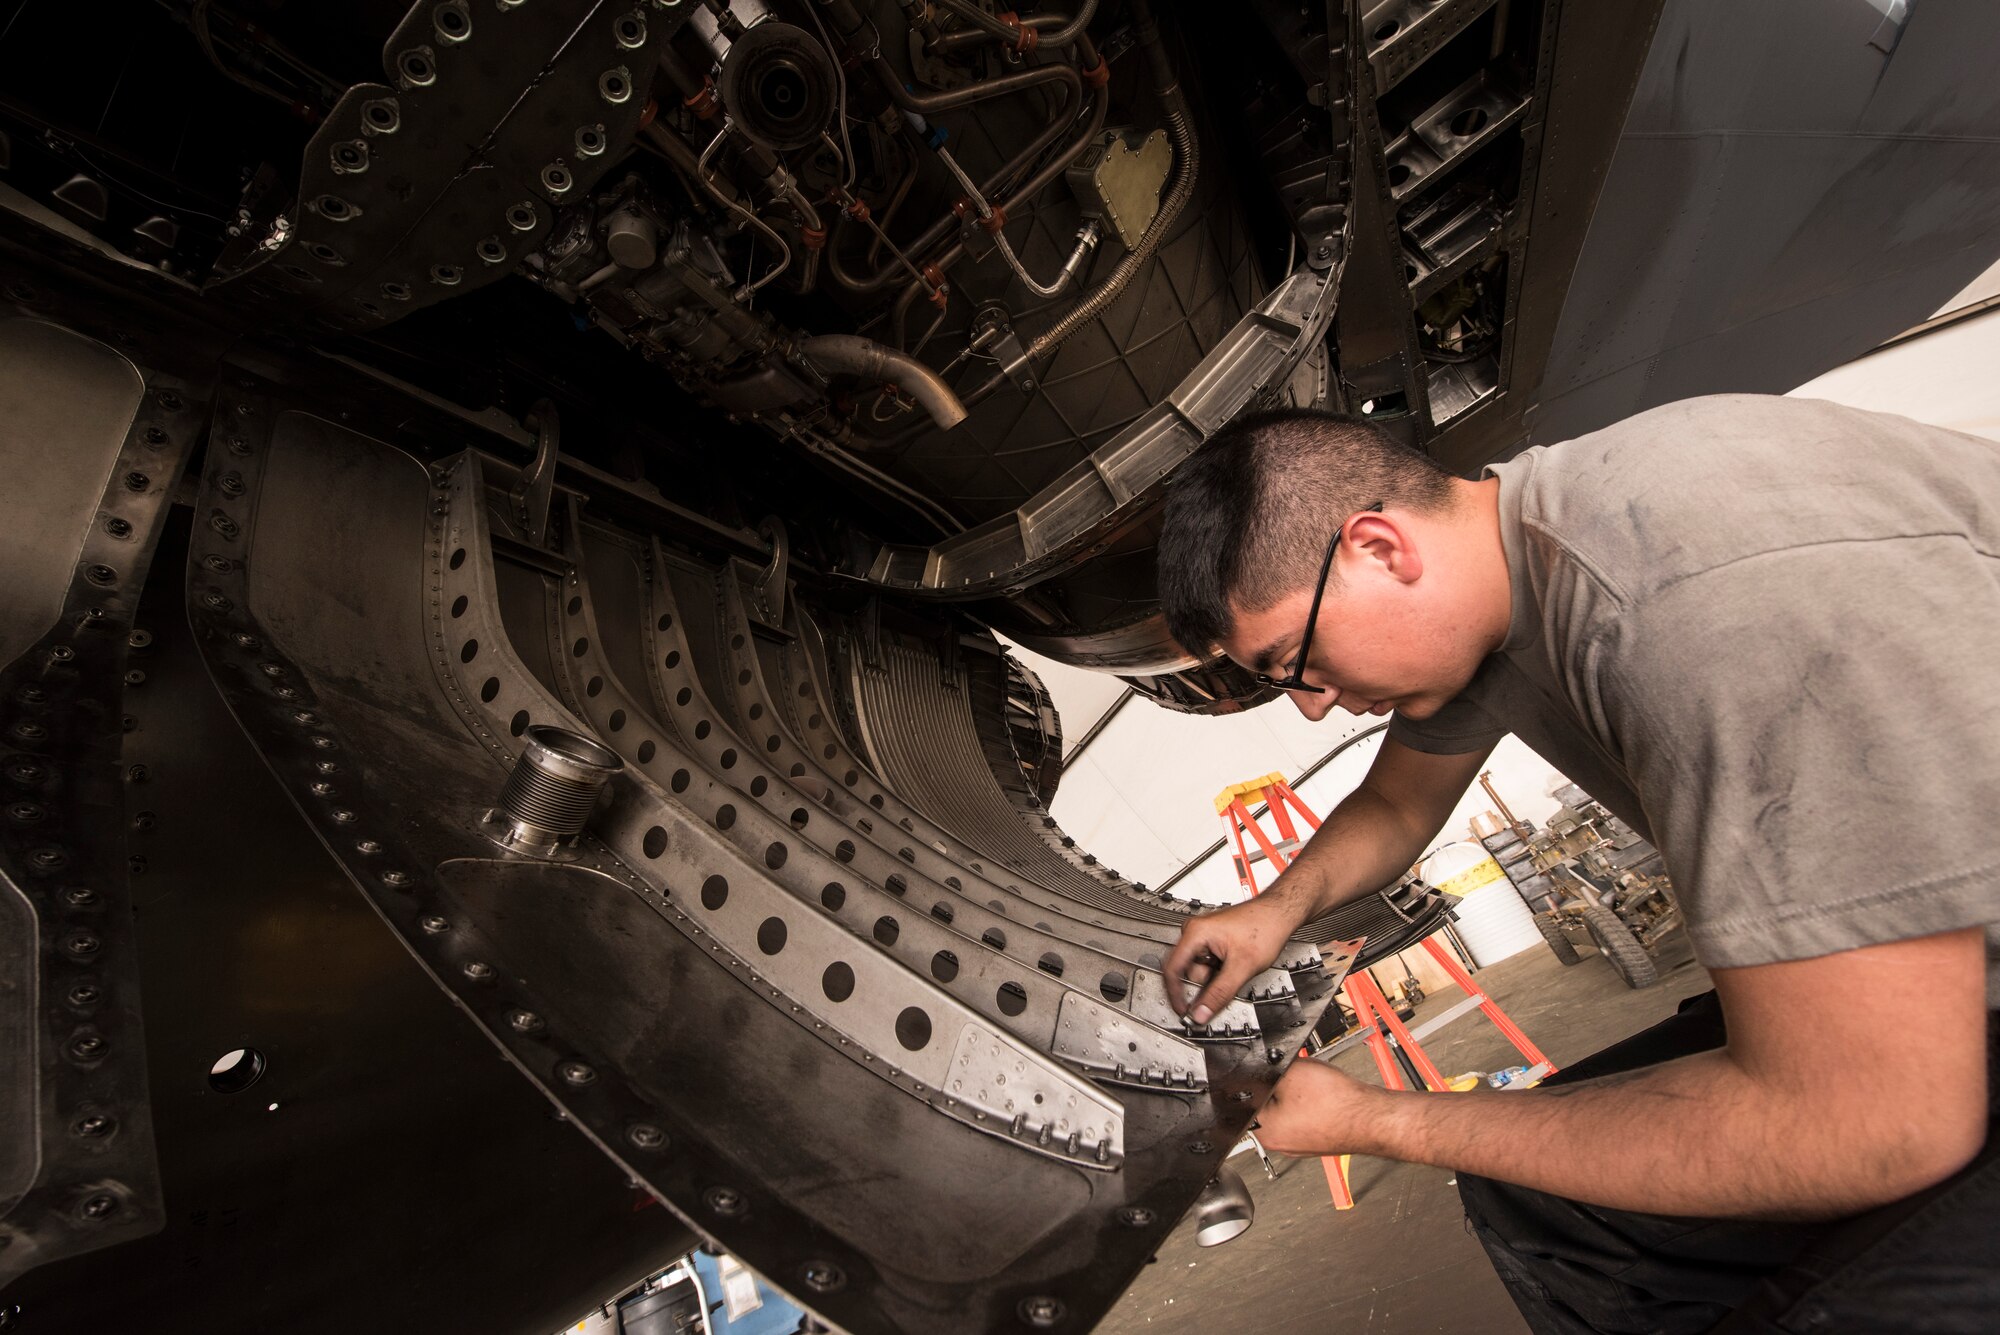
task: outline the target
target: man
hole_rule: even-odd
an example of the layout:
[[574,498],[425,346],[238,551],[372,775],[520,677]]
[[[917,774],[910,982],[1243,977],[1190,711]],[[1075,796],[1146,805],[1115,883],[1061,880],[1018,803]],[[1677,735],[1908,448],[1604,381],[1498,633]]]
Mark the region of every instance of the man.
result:
[[1364,422],[1298,411],[1233,424],[1181,467],[1168,493],[1160,555],[1162,597],[1175,637],[1198,652],[1214,644],[1318,720],[1335,708],[1394,717],[1373,768],[1263,896],[1191,920],[1164,967],[1200,990],[1178,1002],[1203,1021],[1311,918],[1392,882],[1427,849],[1497,740],[1511,731],[1659,846],[1714,992],[1663,1025],[1525,1092],[1397,1093],[1363,1085],[1319,1062],[1296,1062],[1259,1118],[1264,1144],[1295,1155],[1357,1152],[1456,1169],[1470,1220],[1530,1324],[1540,1331],[1705,1331],[1729,1315],[1738,1330],[1992,1329],[2000,1270],[2000,1171],[1988,1158],[1989,932],[2000,914],[2000,446],[1951,432],[1818,402],[1733,395],[1676,403],[1459,480]]

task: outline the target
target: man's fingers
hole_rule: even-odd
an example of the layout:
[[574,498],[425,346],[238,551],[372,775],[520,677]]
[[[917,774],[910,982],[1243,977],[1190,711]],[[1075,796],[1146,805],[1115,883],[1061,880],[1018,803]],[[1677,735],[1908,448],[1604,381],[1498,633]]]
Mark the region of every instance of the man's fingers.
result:
[[1196,998],[1193,1007],[1186,1013],[1198,1024],[1207,1024],[1216,1012],[1227,1006],[1255,970],[1250,965],[1226,959]]
[[[1177,1014],[1187,1015],[1190,993],[1187,983],[1192,982],[1197,988],[1209,978],[1207,961],[1214,958],[1205,929],[1197,918],[1186,926],[1181,937],[1162,962],[1161,971],[1166,983],[1167,998]],[[1204,970],[1198,978],[1190,971],[1197,966]]]

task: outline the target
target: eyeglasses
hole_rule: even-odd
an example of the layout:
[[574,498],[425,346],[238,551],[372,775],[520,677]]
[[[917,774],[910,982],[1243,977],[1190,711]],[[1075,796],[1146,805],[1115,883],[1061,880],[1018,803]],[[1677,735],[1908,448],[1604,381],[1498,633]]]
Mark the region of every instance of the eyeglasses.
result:
[[[1263,673],[1254,674],[1254,680],[1260,686],[1302,694],[1325,694],[1325,688],[1309,684],[1303,677],[1327,579],[1347,521],[1343,520],[1335,529],[1324,556],[1305,625],[1289,676],[1282,679]],[[1377,501],[1357,513],[1382,513],[1385,503]]]

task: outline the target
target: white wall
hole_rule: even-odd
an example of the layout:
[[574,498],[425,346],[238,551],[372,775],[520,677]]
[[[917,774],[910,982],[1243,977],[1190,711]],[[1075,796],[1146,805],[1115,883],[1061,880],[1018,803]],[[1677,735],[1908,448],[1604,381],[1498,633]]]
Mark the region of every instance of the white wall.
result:
[[[1156,886],[1199,855],[1225,831],[1212,800],[1222,787],[1277,771],[1292,779],[1349,738],[1382,721],[1339,714],[1313,725],[1284,701],[1222,718],[1179,715],[1137,699],[1123,709],[1065,773],[1051,811],[1066,831],[1113,869]],[[1815,379],[1793,393],[1904,415],[2000,440],[2000,307],[1869,356]],[[1070,750],[1124,690],[1115,678],[1055,663],[1015,648],[1043,679],[1063,716],[1066,750]],[[1517,817],[1540,822],[1557,806],[1549,793],[1565,781],[1546,762],[1511,736],[1498,747],[1488,766],[1496,788]],[[1301,798],[1322,815],[1357,784],[1380,742],[1377,737],[1358,742],[1299,789]],[[1173,887],[1176,893],[1220,904],[1241,896],[1225,849]],[[1475,784],[1445,826],[1440,843],[1468,837],[1470,817],[1492,806]],[[1944,308],[1955,310],[2000,293],[1999,263]],[[1258,864],[1260,885],[1268,883],[1269,870]]]

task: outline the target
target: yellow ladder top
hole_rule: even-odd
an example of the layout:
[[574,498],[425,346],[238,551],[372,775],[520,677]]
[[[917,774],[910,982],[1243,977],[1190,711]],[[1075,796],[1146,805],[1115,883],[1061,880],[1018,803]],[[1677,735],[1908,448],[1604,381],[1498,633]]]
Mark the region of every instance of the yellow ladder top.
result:
[[1218,815],[1226,813],[1231,804],[1239,798],[1248,799],[1275,784],[1285,782],[1282,772],[1272,772],[1261,777],[1225,787],[1214,800],[1215,809]]

